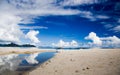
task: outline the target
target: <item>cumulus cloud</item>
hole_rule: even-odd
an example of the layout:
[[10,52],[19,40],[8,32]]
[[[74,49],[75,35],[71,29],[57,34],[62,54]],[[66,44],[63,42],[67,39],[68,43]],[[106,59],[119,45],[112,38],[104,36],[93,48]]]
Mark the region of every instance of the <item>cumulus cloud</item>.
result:
[[20,22],[21,18],[17,16],[11,14],[7,14],[3,13],[5,14],[1,13],[3,14],[0,13],[1,18],[0,19],[0,41],[5,41],[12,42],[10,41],[15,42],[19,42],[20,40],[19,41],[20,38],[23,34],[23,32],[21,31],[19,26],[15,24],[18,24]]
[[102,43],[108,46],[119,47],[120,45],[120,38],[119,38],[116,36],[112,36],[108,37],[103,37],[100,39],[104,42]]
[[78,47],[79,46],[77,42],[78,41],[73,40],[70,42],[66,42],[62,40],[59,40],[59,42],[55,44],[56,43],[52,43],[52,46],[56,47],[60,47],[64,48],[68,47],[72,48],[73,47]]
[[[24,38],[26,34],[24,33],[23,32],[21,29],[39,29],[37,28],[43,29],[47,29],[47,27],[38,26],[34,27],[36,26],[27,27],[29,26],[23,26],[19,25],[20,23],[23,24],[34,23],[33,19],[37,17],[37,16],[52,15],[69,15],[78,14],[79,12],[78,10],[66,9],[61,8],[63,7],[57,6],[53,3],[57,2],[54,0],[49,0],[51,1],[46,0],[42,1],[43,0],[3,0],[1,1],[0,2],[0,17],[1,15],[0,22],[0,41],[4,42],[8,41],[6,42],[20,42],[22,37],[23,38]],[[29,39],[33,40],[31,41],[36,43],[39,42],[37,38],[34,35],[38,34],[38,32],[31,32],[30,30],[29,35],[30,37],[30,33],[33,34],[35,34]],[[27,35],[28,37],[28,34]]]
[[39,31],[31,30],[26,34],[26,38],[30,39],[33,44],[35,44],[40,42],[38,38],[36,37],[39,33]]
[[74,40],[72,40],[70,44],[72,45],[70,46],[77,47],[78,47],[78,42]]
[[102,45],[102,41],[100,39],[96,34],[97,33],[92,32],[91,31],[87,37],[85,37],[85,39],[90,40],[94,41],[93,42],[93,44],[98,45]]
[[34,53],[36,54],[31,54],[30,56],[26,57],[26,61],[30,64],[38,64],[39,62],[35,59],[38,55],[38,53]]
[[114,47],[112,48],[116,47],[115,48],[120,46],[120,38],[119,38],[116,36],[100,37],[98,37],[95,32],[90,32],[88,36],[86,37],[85,38],[85,39],[90,40],[92,40],[91,44],[89,41],[89,45],[91,46],[96,45],[94,46],[105,47]]
[[[0,3],[0,17],[1,15],[0,22],[0,41],[16,42],[20,42],[22,37],[23,38],[24,38],[26,34],[24,33],[23,32],[21,29],[37,29],[39,28],[46,29],[46,27],[39,27],[41,26],[37,27],[38,26],[34,27],[34,26],[31,27],[18,25],[21,23],[23,24],[34,23],[33,19],[39,16],[58,15],[74,15],[79,14],[81,18],[82,17],[87,18],[91,20],[92,21],[96,21],[98,19],[108,19],[109,17],[105,15],[101,14],[103,15],[94,15],[91,11],[87,10],[87,11],[76,9],[70,9],[72,8],[65,9],[64,6],[71,6],[87,4],[99,3],[109,1],[107,0],[60,0],[62,1],[54,0],[43,0],[45,1],[41,0],[1,0]],[[34,42],[38,42],[38,39],[36,39],[37,41],[34,40]],[[118,4],[116,8],[117,10],[118,8]]]

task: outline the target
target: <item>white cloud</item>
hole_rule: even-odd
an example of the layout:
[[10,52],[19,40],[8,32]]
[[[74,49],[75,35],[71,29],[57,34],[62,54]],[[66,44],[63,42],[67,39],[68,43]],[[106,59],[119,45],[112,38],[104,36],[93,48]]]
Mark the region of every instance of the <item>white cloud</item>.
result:
[[116,47],[114,48],[119,47],[120,47],[120,38],[119,38],[116,36],[103,37],[99,37],[95,34],[97,33],[92,32],[91,31],[87,37],[84,38],[88,40],[92,40],[92,42],[88,45],[92,46],[95,45],[96,46],[97,45],[99,47]]
[[111,29],[115,32],[120,32],[120,25],[117,26]]
[[102,41],[100,39],[96,34],[97,33],[92,32],[91,31],[87,37],[85,37],[85,39],[90,40],[94,41],[93,42],[93,44],[98,45],[102,45]]
[[[57,1],[53,0],[43,0],[45,1],[41,0],[21,0],[23,1],[19,0],[4,0],[0,1],[0,17],[1,15],[0,22],[0,41],[7,42],[5,41],[12,42],[20,42],[22,37],[23,38],[24,38],[26,34],[25,35],[21,29],[36,29],[40,28],[47,29],[47,27],[41,27],[43,26],[35,27],[27,27],[19,25],[19,23],[26,24],[30,23],[34,23],[33,19],[37,17],[37,16],[50,15],[70,15],[77,14],[80,12],[77,10],[68,9],[64,9],[60,6],[56,6],[54,3]],[[38,37],[31,36],[35,39],[34,40],[31,38],[29,39],[33,40],[31,41],[36,43],[39,42],[37,38]]]
[[28,29],[30,30],[37,29],[48,29],[48,27],[42,26],[20,26],[20,29],[26,29],[24,30]]
[[26,34],[26,38],[30,39],[33,44],[39,43],[40,42],[38,38],[36,37],[38,33],[39,35],[39,31],[31,30]]
[[88,4],[99,3],[109,1],[107,0],[101,0],[103,1],[99,0],[63,0],[65,1],[61,2],[62,5],[67,6],[72,6],[77,5]]
[[[69,10],[65,9],[64,9],[60,7],[53,4],[54,3],[57,1],[53,0],[49,0],[51,1],[45,0],[44,1],[38,0],[33,1],[35,0],[28,0],[21,2],[21,0],[17,1],[19,0],[13,0],[9,2],[11,3],[7,3],[7,1],[6,0],[0,3],[3,4],[0,6],[4,7],[3,10],[3,11],[7,11],[10,10],[11,7],[11,11],[9,12],[13,12],[16,14],[21,14],[19,15],[23,14],[21,15],[25,14],[28,15],[26,14],[33,15],[38,15],[36,16],[40,15],[38,16],[45,15],[69,15],[76,14],[80,11],[75,10],[67,9]],[[5,8],[4,5],[6,6],[10,6],[6,8]],[[15,10],[17,12],[14,12]]]
[[114,26],[110,24],[106,24],[106,25],[103,26],[108,29],[108,28],[112,28]]
[[77,42],[78,41],[73,40],[70,42],[66,42],[62,40],[59,40],[59,42],[55,44],[56,43],[52,43],[52,46],[57,47],[67,48],[65,47],[69,48],[68,47],[70,48],[77,47],[79,46]]
[[94,21],[104,19],[109,19],[111,17],[104,15],[96,15],[89,11],[79,11],[81,17],[83,17],[89,19],[90,21]]
[[39,62],[35,59],[38,55],[38,53],[34,53],[36,54],[31,54],[30,56],[26,57],[26,61],[30,64],[38,64]]
[[69,42],[64,42],[63,40],[59,40],[59,42],[57,44],[53,43],[52,44],[53,46],[62,47],[68,47],[69,46]]
[[120,40],[117,36],[113,36],[111,37],[102,37],[101,40],[107,42],[105,43],[116,45],[120,45]]
[[87,11],[81,11],[80,13],[82,18],[83,17],[89,19],[91,21],[96,21],[96,18],[95,17],[91,12]]
[[[62,6],[72,6],[83,5],[90,4],[94,4],[106,2],[109,0],[63,0],[65,1],[61,1],[60,4]],[[109,19],[110,17],[106,15],[99,15],[101,14],[97,15],[96,14],[91,12],[92,11],[86,10],[88,11],[79,10],[79,12],[80,16],[88,19],[91,21],[94,21],[102,19]],[[91,7],[91,9],[92,9],[92,8]]]
[[70,44],[72,45],[70,46],[77,47],[78,47],[78,45],[77,41],[73,40],[72,40]]
[[[108,24],[103,22],[102,24],[106,24],[103,26],[109,31],[113,31],[115,33],[119,33],[120,31],[120,25],[113,24],[113,25],[108,23]],[[118,23],[119,23],[119,22],[118,21]]]
[[[90,12],[86,11],[82,11],[75,9],[77,10],[73,9],[64,9],[63,6],[67,6],[67,5],[71,6],[74,5],[87,4],[98,3],[108,1],[106,0],[101,0],[103,1],[97,0],[64,0],[60,1],[59,6],[56,5],[56,0],[21,0],[23,1],[19,0],[1,0],[0,3],[0,17],[1,15],[0,22],[0,41],[4,41],[7,42],[5,41],[16,42],[20,42],[22,37],[23,38],[26,36],[24,35],[28,36],[28,33],[27,35],[20,29],[36,29],[37,27],[27,27],[19,25],[19,23],[26,24],[30,23],[34,23],[34,21],[33,19],[39,16],[54,15],[71,15],[80,14],[81,17],[87,18],[91,20],[92,21],[96,21],[96,19],[107,19],[108,17],[104,15],[100,15],[94,16],[94,14]],[[39,42],[38,38],[34,36],[34,40],[30,38],[32,42],[36,42],[35,43]],[[42,28],[43,27],[38,27],[40,28]]]
[[[101,24],[103,24],[105,28],[109,31],[113,31],[115,33],[119,33],[120,31],[120,19],[118,18],[114,18],[118,21],[110,22],[101,22]],[[106,18],[107,18],[107,17],[106,16]]]
[[0,12],[0,41],[5,41],[12,42],[10,41],[14,42],[18,42],[21,40],[19,40],[23,34],[22,31],[21,31],[19,26],[15,24],[18,24],[20,22],[21,18],[17,16],[10,14],[3,13],[1,14]]
[[96,15],[98,16],[94,16],[98,19],[108,19],[111,18],[105,15]]

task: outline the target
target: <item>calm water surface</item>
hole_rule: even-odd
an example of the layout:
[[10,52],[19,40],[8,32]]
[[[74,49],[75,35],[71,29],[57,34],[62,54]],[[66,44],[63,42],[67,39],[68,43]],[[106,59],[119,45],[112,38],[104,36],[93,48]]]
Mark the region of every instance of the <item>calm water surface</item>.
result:
[[42,53],[27,54],[16,54],[2,55],[0,57],[0,75],[22,75],[22,74],[34,69],[39,65],[43,63],[54,56],[56,52],[44,52]]

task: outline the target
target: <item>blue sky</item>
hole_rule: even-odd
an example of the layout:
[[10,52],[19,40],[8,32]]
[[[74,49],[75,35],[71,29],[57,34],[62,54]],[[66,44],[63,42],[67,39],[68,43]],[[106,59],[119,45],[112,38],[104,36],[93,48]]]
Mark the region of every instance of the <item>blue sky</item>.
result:
[[[0,42],[3,43],[13,42],[20,43],[28,43],[40,45],[45,46],[43,45],[52,46],[52,44],[56,44],[55,46],[61,45],[62,41],[63,45],[72,46],[72,41],[74,40],[73,44],[78,44],[75,46],[80,46],[81,42],[83,45],[84,43],[88,46],[89,45],[95,45],[100,46],[104,44],[107,44],[107,46],[115,45],[117,48],[120,43],[120,4],[119,0],[84,0],[86,1],[80,0],[46,0],[42,1],[38,0],[34,1],[35,0],[1,0],[0,2],[0,6],[1,10],[0,15],[2,16],[0,19],[0,32]],[[92,37],[89,35],[93,35]],[[61,42],[59,41],[62,40]]]
[[[106,32],[105,31],[106,31],[102,24],[99,24],[95,22],[91,22],[88,20],[82,18],[78,16],[49,16],[45,17],[40,17],[40,19],[36,20],[35,24],[32,25],[44,25],[44,26],[49,28],[47,29],[39,29],[40,33],[38,36],[40,36],[41,39],[44,39],[49,40],[49,38],[54,39],[54,42],[56,38],[56,41],[60,39],[67,40],[65,41],[69,40],[67,41],[74,39],[79,41],[83,41],[85,36],[87,36],[89,33],[90,32],[92,31],[97,33],[101,36],[105,36]],[[102,30],[104,30],[104,31],[103,33]]]

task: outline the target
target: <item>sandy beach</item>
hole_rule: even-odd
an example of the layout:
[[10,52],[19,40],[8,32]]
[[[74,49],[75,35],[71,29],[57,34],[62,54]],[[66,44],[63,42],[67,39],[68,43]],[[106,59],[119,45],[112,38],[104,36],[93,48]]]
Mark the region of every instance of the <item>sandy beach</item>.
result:
[[[26,73],[25,75],[120,75],[120,49],[82,49],[78,50],[58,50],[55,56],[44,63],[40,65],[35,69]],[[7,54],[15,53],[20,54],[26,54],[40,52],[47,52],[56,51],[54,50],[44,50],[36,48],[5,48],[0,48],[0,55]]]
[[56,56],[44,63],[34,70],[28,73],[28,75],[120,75],[120,49],[89,49],[87,50],[74,50],[70,51],[66,50],[62,50],[57,53]]

